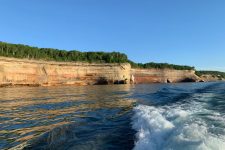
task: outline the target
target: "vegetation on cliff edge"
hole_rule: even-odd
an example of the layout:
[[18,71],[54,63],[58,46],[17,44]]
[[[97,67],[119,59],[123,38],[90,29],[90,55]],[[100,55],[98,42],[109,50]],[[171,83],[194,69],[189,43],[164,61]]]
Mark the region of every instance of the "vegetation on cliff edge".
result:
[[82,62],[86,62],[107,63],[124,63],[128,61],[127,57],[125,54],[117,52],[105,53],[107,52],[82,52],[74,50],[70,51],[54,49],[50,48],[40,48],[19,44],[11,44],[3,42],[0,42],[0,56],[10,57],[21,58],[34,59],[43,60],[64,61],[68,61],[68,62],[72,61],[77,62],[77,61]]
[[215,77],[217,77],[221,79],[225,79],[225,72],[213,71],[196,71],[196,75],[200,76],[205,75],[211,75]]
[[131,61],[130,62],[130,63],[133,69],[134,68],[138,68],[149,69],[153,68],[160,69],[168,69],[183,70],[195,70],[195,68],[190,66],[181,65],[177,65],[165,63],[156,63],[152,62],[143,64],[141,63],[135,63]]
[[122,53],[116,52],[106,53],[108,52],[82,52],[75,50],[70,51],[54,49],[50,48],[40,48],[19,44],[13,44],[2,42],[0,42],[0,56],[10,57],[21,58],[33,59],[42,60],[63,61],[70,62],[78,62],[103,63],[123,63],[127,62],[131,64],[132,68],[145,68],[143,69],[152,68],[164,69],[166,68],[180,70],[194,70],[194,67],[178,65],[163,63],[152,63],[154,62],[144,64],[140,63],[136,63],[132,61],[128,60],[127,55]]

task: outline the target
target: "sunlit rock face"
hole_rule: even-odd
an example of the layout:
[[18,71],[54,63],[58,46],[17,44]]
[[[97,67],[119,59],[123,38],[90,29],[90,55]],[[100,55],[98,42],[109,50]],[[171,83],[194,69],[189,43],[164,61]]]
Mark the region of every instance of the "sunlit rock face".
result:
[[220,76],[213,75],[207,74],[203,75],[200,76],[201,80],[201,81],[206,82],[212,82],[210,81],[214,82],[213,81],[225,80]]
[[56,62],[55,62],[30,60],[0,57],[0,86],[9,85],[29,85],[33,86],[38,85],[44,86],[59,85],[84,85],[105,84],[130,83],[130,71],[131,67],[129,63],[117,64],[105,64],[83,63]]
[[218,77],[206,76],[199,77],[196,75],[194,70],[185,70],[163,69],[132,69],[129,63],[116,64],[112,64],[82,63],[60,62],[43,61],[20,59],[0,57],[0,86],[17,85],[42,86],[67,85],[85,85],[108,84],[129,84],[132,76],[132,83],[140,84],[141,83],[164,83],[187,82],[212,81],[220,80]]
[[199,81],[199,77],[195,75],[195,71],[193,70],[183,70],[165,69],[132,69],[131,72],[131,74],[133,74],[135,78],[135,83],[167,83],[184,82],[195,82]]

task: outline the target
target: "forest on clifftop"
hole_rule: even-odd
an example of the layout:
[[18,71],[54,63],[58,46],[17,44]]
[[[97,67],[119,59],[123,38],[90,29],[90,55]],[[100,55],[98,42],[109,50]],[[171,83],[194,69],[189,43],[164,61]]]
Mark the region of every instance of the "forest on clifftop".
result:
[[75,62],[79,62],[100,63],[126,63],[126,62],[131,64],[132,68],[142,68],[146,69],[151,68],[164,69],[166,68],[180,70],[194,70],[195,68],[190,66],[182,65],[177,65],[165,63],[156,63],[152,62],[143,64],[144,63],[137,63],[130,60],[128,58],[126,54],[118,52],[82,52],[75,50],[68,51],[49,48],[42,48],[34,47],[26,45],[18,44],[12,44],[4,42],[0,42],[0,56],[9,57],[19,58],[34,59],[38,60],[55,61]]

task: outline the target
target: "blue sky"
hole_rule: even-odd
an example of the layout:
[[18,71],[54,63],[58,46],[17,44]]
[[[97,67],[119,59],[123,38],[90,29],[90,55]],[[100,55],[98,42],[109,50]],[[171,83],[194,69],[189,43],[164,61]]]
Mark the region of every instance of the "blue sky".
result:
[[208,69],[225,71],[225,0],[0,0],[0,41],[24,44],[41,47],[48,47],[68,50],[93,51],[119,51],[127,54],[130,59],[137,62],[165,62],[177,64],[182,64],[194,66],[198,69]]

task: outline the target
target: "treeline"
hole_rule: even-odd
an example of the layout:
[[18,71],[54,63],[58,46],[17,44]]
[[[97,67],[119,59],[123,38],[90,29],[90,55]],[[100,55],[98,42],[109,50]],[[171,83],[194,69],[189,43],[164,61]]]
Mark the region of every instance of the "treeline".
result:
[[221,78],[225,79],[225,72],[215,71],[196,71],[196,75],[200,76],[205,75],[211,75],[215,77],[217,77],[221,79],[223,79]]
[[168,69],[183,70],[195,70],[195,68],[190,66],[182,65],[177,65],[165,63],[156,63],[152,62],[143,64],[141,63],[135,63],[131,61],[130,62],[130,63],[133,69],[134,68],[138,68],[149,69],[153,68],[160,69]]
[[164,69],[166,68],[180,70],[193,70],[194,68],[195,67],[177,65],[164,63],[152,63],[154,62],[144,64],[140,63],[136,63],[132,61],[128,60],[128,59],[127,55],[122,53],[116,52],[106,53],[108,52],[82,52],[75,50],[70,51],[54,49],[50,48],[40,48],[19,44],[13,44],[2,42],[0,42],[0,56],[32,59],[43,60],[60,61],[75,62],[106,63],[123,63],[127,62],[131,64],[132,68],[144,68],[142,69],[153,68]]
[[55,49],[47,48],[40,48],[19,44],[11,44],[3,42],[0,42],[0,56],[11,57],[19,58],[36,59],[43,60],[64,61],[74,61],[85,62],[106,63],[123,63],[128,62],[128,60],[127,55],[117,52],[105,53],[107,52],[82,52],[74,50],[72,51],[68,51]]

